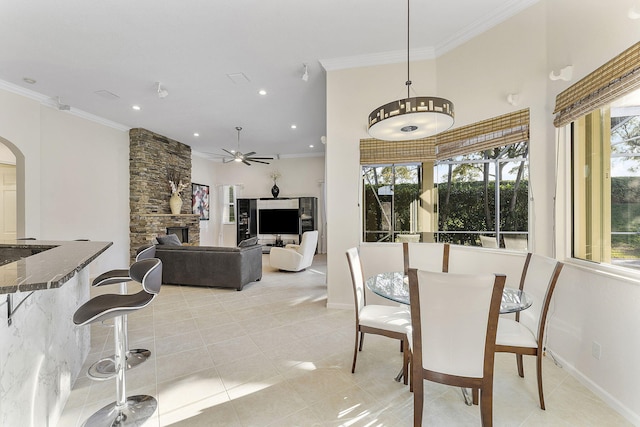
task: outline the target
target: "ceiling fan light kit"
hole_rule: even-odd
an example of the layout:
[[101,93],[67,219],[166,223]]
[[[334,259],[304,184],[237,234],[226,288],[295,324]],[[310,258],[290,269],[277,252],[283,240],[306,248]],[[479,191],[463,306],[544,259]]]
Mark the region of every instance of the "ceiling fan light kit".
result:
[[272,160],[272,157],[253,157],[257,152],[242,153],[240,150],[240,132],[242,129],[242,127],[235,127],[238,134],[237,143],[237,150],[229,150],[223,149],[229,156],[222,159],[223,163],[228,163],[233,161],[238,163],[242,162],[248,166],[251,166],[251,162],[266,164],[270,163],[263,160]]
[[410,78],[410,46],[409,41],[410,15],[409,0],[407,0],[407,79],[406,83],[408,96],[404,99],[393,101],[373,110],[368,117],[368,132],[371,137],[382,140],[393,141],[400,141],[424,138],[435,135],[450,128],[454,122],[454,107],[452,102],[444,98],[421,96],[411,97],[410,91],[412,82]]

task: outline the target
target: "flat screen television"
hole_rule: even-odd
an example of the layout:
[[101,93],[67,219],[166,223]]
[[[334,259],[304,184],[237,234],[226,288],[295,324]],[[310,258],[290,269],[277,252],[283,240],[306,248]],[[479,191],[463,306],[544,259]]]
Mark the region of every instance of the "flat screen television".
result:
[[258,233],[263,234],[299,234],[299,222],[298,209],[259,209],[259,226]]

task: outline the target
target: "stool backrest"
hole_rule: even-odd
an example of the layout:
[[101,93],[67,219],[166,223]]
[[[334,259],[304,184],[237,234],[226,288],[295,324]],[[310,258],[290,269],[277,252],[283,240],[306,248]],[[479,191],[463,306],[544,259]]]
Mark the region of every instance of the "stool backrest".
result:
[[139,261],[145,259],[154,258],[155,256],[156,250],[156,246],[151,244],[147,245],[144,245],[138,248],[136,255],[136,261]]
[[159,294],[162,282],[162,264],[161,259],[153,258],[137,261],[132,264],[129,271],[131,279],[140,283],[145,291],[152,294]]

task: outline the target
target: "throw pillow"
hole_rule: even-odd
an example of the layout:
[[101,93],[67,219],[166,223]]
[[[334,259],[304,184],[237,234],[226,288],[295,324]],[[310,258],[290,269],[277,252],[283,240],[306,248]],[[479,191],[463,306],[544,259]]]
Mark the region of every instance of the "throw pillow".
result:
[[170,235],[162,236],[157,236],[156,238],[160,245],[177,246],[182,246],[182,244],[179,239],[175,234],[168,234]]
[[239,247],[245,247],[252,246],[256,245],[258,241],[258,237],[256,236],[257,237],[252,237],[244,240],[239,243],[238,246]]

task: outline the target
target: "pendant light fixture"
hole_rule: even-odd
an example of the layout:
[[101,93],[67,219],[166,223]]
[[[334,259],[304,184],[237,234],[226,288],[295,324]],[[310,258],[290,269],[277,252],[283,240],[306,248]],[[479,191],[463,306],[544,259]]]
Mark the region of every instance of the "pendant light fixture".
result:
[[400,141],[424,138],[432,136],[450,128],[454,122],[454,108],[452,102],[444,98],[419,96],[411,97],[410,62],[410,10],[409,6],[410,0],[407,0],[407,79],[406,83],[407,89],[407,98],[391,102],[375,109],[368,117],[368,132],[371,137],[382,140],[393,141]]

